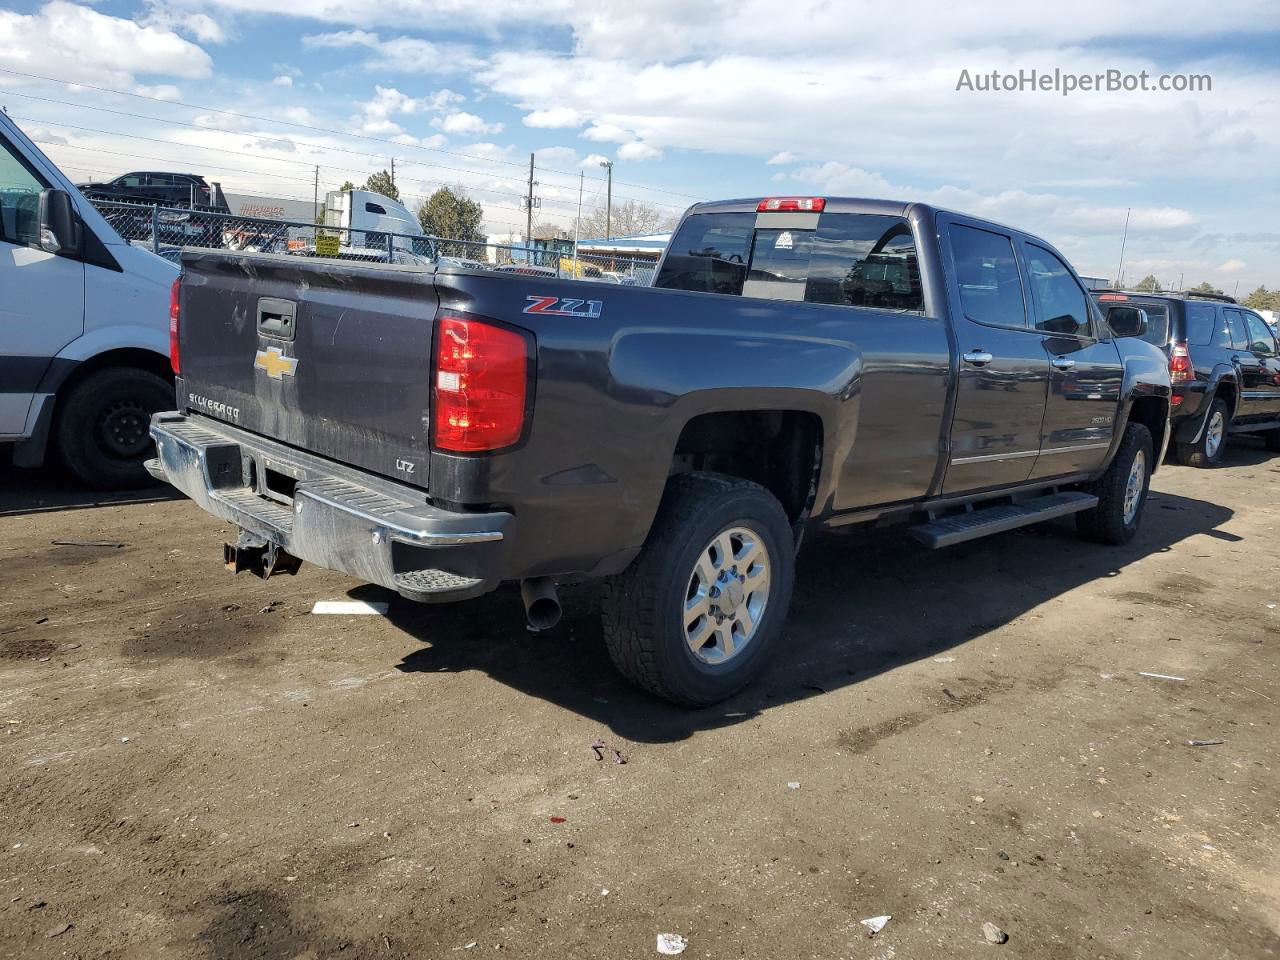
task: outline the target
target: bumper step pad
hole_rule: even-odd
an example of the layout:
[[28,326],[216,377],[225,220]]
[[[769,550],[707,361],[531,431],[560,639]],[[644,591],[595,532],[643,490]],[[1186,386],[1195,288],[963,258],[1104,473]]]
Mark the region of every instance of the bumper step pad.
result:
[[470,594],[482,592],[485,587],[485,580],[467,577],[436,569],[421,569],[396,574],[394,580],[396,589],[401,595],[411,599],[423,602],[460,599]]

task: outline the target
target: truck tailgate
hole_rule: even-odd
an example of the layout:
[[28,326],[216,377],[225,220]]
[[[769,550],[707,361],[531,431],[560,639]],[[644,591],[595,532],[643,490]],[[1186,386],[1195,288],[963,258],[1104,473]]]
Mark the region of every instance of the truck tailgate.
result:
[[321,455],[426,488],[427,484],[432,327],[438,300],[430,270],[259,254],[189,251],[183,257],[180,333],[180,405],[248,430]]

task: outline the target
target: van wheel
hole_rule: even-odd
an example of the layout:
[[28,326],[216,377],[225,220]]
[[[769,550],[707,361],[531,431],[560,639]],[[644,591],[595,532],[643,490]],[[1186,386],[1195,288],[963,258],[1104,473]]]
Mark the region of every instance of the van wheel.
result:
[[1126,427],[1121,443],[1110,465],[1102,477],[1083,489],[1098,496],[1100,501],[1096,507],[1076,514],[1077,532],[1082,538],[1111,545],[1121,545],[1130,541],[1136,534],[1146,502],[1153,460],[1151,433],[1145,425],[1131,422]]
[[671,478],[643,551],[627,571],[605,582],[602,607],[604,637],[613,662],[626,678],[662,698],[681,705],[702,706],[716,703],[739,691],[761,672],[781,635],[791,597],[794,574],[794,538],[786,515],[776,498],[756,483],[711,473],[693,473]]
[[1214,398],[1210,410],[1199,440],[1194,443],[1177,445],[1178,461],[1184,465],[1201,468],[1213,467],[1221,460],[1226,446],[1227,434],[1230,423],[1230,415],[1227,405],[1223,400]]
[[141,369],[116,367],[103,369],[90,375],[57,401],[56,444],[62,462],[81,482],[98,489],[129,489],[153,482],[143,466],[145,460],[153,454],[154,446],[149,433],[151,414],[175,407],[173,386],[160,376]]

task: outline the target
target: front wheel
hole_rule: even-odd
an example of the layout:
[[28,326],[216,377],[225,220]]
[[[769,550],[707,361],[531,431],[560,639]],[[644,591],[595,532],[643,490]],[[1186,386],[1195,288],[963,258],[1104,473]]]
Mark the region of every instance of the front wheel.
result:
[[605,639],[613,662],[626,678],[658,696],[681,705],[704,706],[723,700],[747,685],[763,669],[780,636],[790,602],[794,575],[794,540],[788,519],[779,502],[764,488],[752,482],[710,473],[693,473],[671,478],[643,552],[628,570],[606,582],[602,608]]
[[1214,398],[1199,439],[1195,443],[1177,445],[1178,460],[1184,465],[1202,468],[1215,466],[1221,459],[1226,445],[1227,432],[1230,422],[1230,415],[1227,405],[1223,400]]
[[1099,497],[1098,506],[1077,514],[1077,533],[1085,539],[1112,545],[1121,545],[1129,542],[1136,534],[1146,502],[1153,462],[1153,446],[1150,432],[1144,424],[1130,423],[1126,428],[1118,450],[1103,476],[1085,489]]

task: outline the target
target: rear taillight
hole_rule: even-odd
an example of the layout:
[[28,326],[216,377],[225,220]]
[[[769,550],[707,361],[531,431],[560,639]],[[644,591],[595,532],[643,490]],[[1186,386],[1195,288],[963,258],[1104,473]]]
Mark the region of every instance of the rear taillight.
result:
[[1108,302],[1121,302],[1128,301],[1128,296],[1123,294],[1115,294],[1110,293],[1106,294],[1103,294],[1098,297],[1099,301]]
[[181,375],[179,335],[181,275],[172,282],[169,311],[169,346],[171,369],[175,376]]
[[1184,382],[1194,378],[1194,369],[1186,342],[1178,342],[1173,345],[1169,364],[1170,378],[1172,382]]
[[479,320],[453,315],[443,315],[437,318],[433,402],[434,444],[439,449],[457,452],[479,452],[496,450],[517,443],[523,430],[528,387],[529,345],[524,335]]
[[767,198],[760,201],[757,208],[757,212],[822,212],[825,207],[825,198],[815,197],[786,197],[784,198]]

